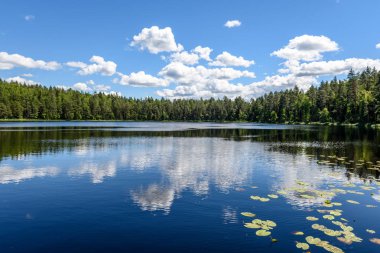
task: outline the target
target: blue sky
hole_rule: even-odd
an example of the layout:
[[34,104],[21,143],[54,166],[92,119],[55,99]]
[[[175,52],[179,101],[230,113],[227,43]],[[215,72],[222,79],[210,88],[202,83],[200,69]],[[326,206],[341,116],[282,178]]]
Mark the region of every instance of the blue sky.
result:
[[291,88],[295,85],[305,89],[323,79],[329,79],[336,75],[343,78],[350,68],[360,71],[367,66],[380,68],[380,15],[380,0],[326,0],[204,1],[176,1],[172,0],[160,1],[72,1],[36,1],[2,0],[0,6],[2,13],[0,17],[0,78],[70,88],[91,92],[116,92],[124,96],[182,98],[217,97],[227,96],[231,97],[242,96],[246,98],[257,97],[269,91]]

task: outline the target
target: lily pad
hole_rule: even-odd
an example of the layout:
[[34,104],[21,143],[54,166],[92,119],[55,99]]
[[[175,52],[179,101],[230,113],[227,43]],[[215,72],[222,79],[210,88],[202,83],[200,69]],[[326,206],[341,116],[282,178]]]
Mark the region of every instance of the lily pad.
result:
[[378,238],[371,238],[370,241],[371,242],[375,244],[376,244],[380,245],[380,239]]
[[307,243],[303,243],[297,242],[296,245],[297,248],[304,250],[308,250],[310,247]]
[[332,215],[324,215],[323,218],[325,219],[332,220],[336,218]]
[[366,229],[366,233],[367,232],[371,234],[375,234],[376,232],[375,231],[370,229]]
[[244,225],[246,228],[257,229],[261,228],[262,227],[257,224],[253,223],[245,223]]
[[243,212],[240,214],[246,217],[255,217],[256,215],[250,212]]
[[272,233],[266,230],[261,229],[261,230],[256,231],[256,235],[259,236],[268,236]]

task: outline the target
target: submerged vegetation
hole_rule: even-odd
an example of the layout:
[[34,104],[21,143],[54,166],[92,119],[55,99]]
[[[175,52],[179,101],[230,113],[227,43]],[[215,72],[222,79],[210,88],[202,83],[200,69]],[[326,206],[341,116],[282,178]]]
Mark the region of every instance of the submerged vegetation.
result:
[[350,72],[346,80],[323,81],[318,87],[312,87],[305,92],[296,87],[285,91],[271,92],[261,97],[247,101],[240,97],[230,99],[226,97],[222,99],[178,99],[174,100],[146,98],[142,99],[122,97],[115,95],[107,95],[102,93],[94,94],[82,93],[71,89],[65,90],[61,88],[36,85],[29,86],[13,82],[9,83],[0,79],[0,119],[85,120],[144,120],[161,121],[165,120],[184,121],[246,121],[276,123],[298,122],[345,123],[376,124],[380,123],[380,71],[368,68],[360,73]]

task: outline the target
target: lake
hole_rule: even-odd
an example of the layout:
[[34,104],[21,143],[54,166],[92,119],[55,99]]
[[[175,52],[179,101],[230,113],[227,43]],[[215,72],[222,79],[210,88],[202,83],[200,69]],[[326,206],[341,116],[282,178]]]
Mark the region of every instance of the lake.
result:
[[379,179],[380,163],[380,131],[359,128],[252,124],[118,122],[39,122],[11,123],[2,122],[0,129],[0,252],[182,252],[355,252],[380,253]]

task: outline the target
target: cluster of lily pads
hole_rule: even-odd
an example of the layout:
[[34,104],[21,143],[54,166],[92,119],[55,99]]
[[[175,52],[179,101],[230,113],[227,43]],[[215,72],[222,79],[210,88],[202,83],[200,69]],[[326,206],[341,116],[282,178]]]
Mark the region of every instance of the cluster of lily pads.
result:
[[[336,188],[335,185],[329,185],[330,189],[324,190],[317,190],[311,188],[309,183],[297,181],[298,187],[291,187],[277,191],[277,194],[269,194],[265,196],[250,196],[252,200],[263,202],[268,202],[281,196],[285,196],[292,195],[300,199],[304,199],[308,201],[312,199],[321,206],[327,209],[316,209],[321,216],[319,218],[314,216],[306,216],[307,221],[318,221],[322,219],[330,222],[337,227],[323,225],[316,223],[311,225],[312,229],[320,232],[327,236],[336,238],[338,241],[349,245],[353,243],[359,243],[364,240],[354,233],[354,228],[348,224],[348,220],[342,217],[343,210],[337,209],[344,204],[337,202],[331,200],[339,194],[343,194],[364,195],[364,192],[351,189],[347,189]],[[343,250],[327,241],[310,235],[306,236],[303,231],[297,231],[292,233],[297,236],[305,236],[304,241],[296,241],[296,248],[306,251],[310,249],[311,245],[316,247],[320,247],[329,252],[336,253],[342,253]],[[256,236],[270,236],[272,228],[276,227],[276,223],[270,220],[265,220],[255,219],[251,222],[243,224],[246,228],[257,229]],[[351,188],[356,187],[366,191],[371,191],[379,188],[368,185],[364,185],[358,186],[352,183],[347,183],[342,185],[345,188]],[[242,216],[254,218],[255,214],[243,211]],[[355,205],[361,205],[358,201],[349,199],[345,202]],[[376,244],[380,244],[380,238],[371,238],[369,241]],[[376,230],[366,229],[367,234],[376,234]],[[378,206],[366,204],[366,208],[375,208]],[[340,162],[345,160],[342,158],[336,157],[335,159]],[[380,186],[380,181],[373,181],[378,186]],[[380,168],[380,161],[374,168]],[[272,238],[272,242],[278,241]]]
[[324,249],[329,252],[336,253],[341,253],[345,252],[341,249],[335,246],[331,245],[328,241],[324,241],[319,238],[316,238],[312,236],[308,236],[305,238],[306,242],[296,242],[296,247],[303,250],[308,250],[310,247],[310,245],[314,245],[314,246],[323,248]]
[[342,165],[349,169],[347,170],[365,169],[371,171],[376,171],[380,172],[380,161],[373,162],[369,161],[366,161],[362,159],[356,161],[354,160],[350,160],[349,161],[347,157],[341,157],[334,155],[327,156],[323,155],[319,155],[319,159],[321,159],[317,161],[318,164],[325,165],[333,166],[338,165]]
[[[248,223],[246,223],[243,225],[247,228],[253,229],[257,229],[256,234],[258,236],[267,236],[271,235],[271,231],[274,227],[278,226],[277,225],[274,221],[268,220],[255,219]],[[248,212],[243,212],[242,215],[248,217],[254,217],[256,216],[252,213]],[[276,239],[272,239],[273,243],[274,241]]]

